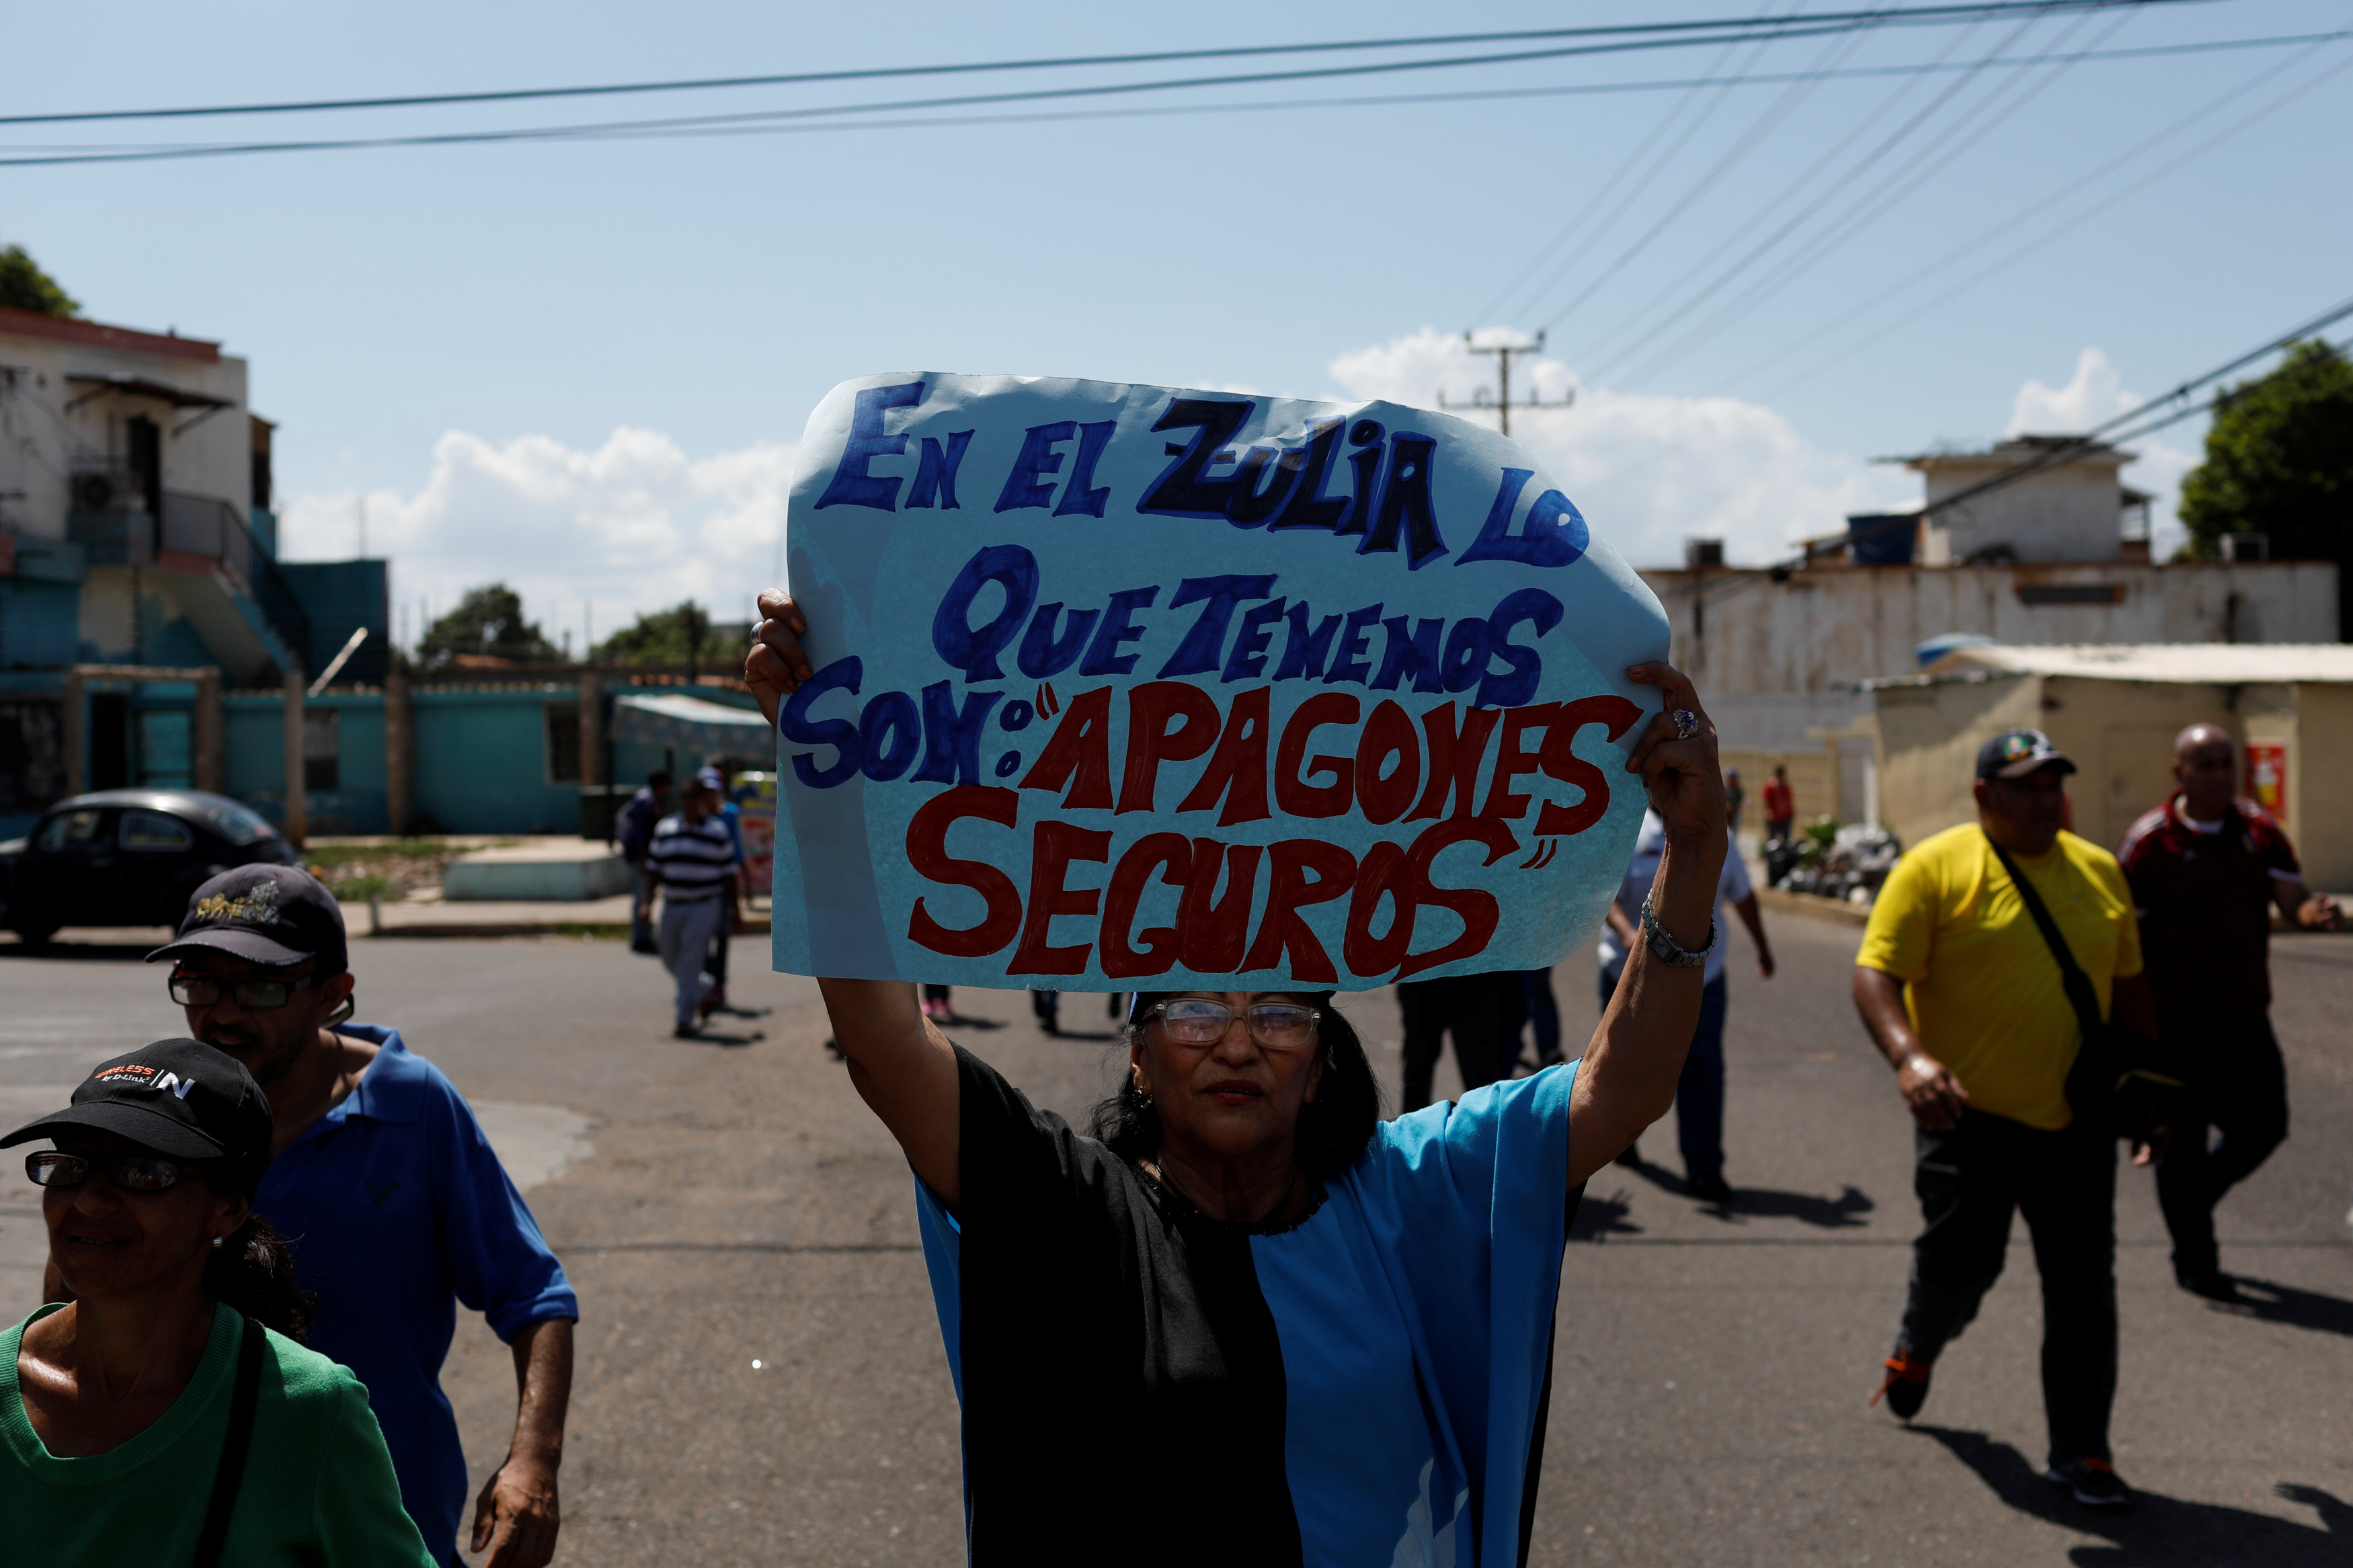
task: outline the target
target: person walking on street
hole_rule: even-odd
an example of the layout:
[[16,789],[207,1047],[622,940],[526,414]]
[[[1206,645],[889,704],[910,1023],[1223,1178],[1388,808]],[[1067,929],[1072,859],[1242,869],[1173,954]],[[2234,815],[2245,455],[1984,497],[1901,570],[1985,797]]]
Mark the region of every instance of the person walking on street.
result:
[[1728,824],[1736,843],[1740,828],[1740,816],[1746,796],[1738,767],[1726,768],[1724,775]]
[[1793,833],[1795,814],[1793,795],[1788,781],[1786,766],[1777,764],[1761,791],[1761,805],[1766,826],[1767,840],[1788,840]]
[[740,923],[738,864],[733,841],[717,813],[716,795],[702,778],[690,778],[681,789],[681,811],[658,823],[648,853],[637,904],[641,918],[649,915],[658,888],[662,902],[657,937],[662,963],[674,979],[674,1037],[693,1038],[710,983],[706,966],[713,934]]
[[955,1017],[951,997],[952,986],[925,984],[922,986],[923,1005],[922,1010],[925,1017],[940,1022],[953,1022]]
[[0,1148],[45,1138],[54,1146],[26,1157],[48,1232],[50,1272],[63,1286],[21,1323],[0,1333],[0,1512],[9,1563],[52,1564],[179,1564],[270,1568],[329,1563],[360,1568],[426,1568],[426,1546],[403,1506],[392,1463],[366,1391],[350,1371],[301,1344],[310,1311],[280,1234],[253,1209],[256,1186],[271,1160],[272,1115],[259,1086],[233,1058],[193,1039],[166,1039],[101,1063],[72,1092],[70,1104],[0,1138]]
[[2117,852],[2138,910],[2141,944],[2155,997],[2158,1030],[2178,1060],[2189,1064],[2189,1119],[2177,1122],[2170,1146],[2157,1165],[2157,1187],[2173,1244],[2173,1270],[2181,1288],[2217,1301],[2238,1301],[2236,1284],[2221,1270],[2212,1211],[2231,1187],[2253,1173],[2287,1136],[2288,1114],[2284,1065],[2269,1017],[2268,945],[2273,908],[2298,930],[2338,930],[2344,919],[2334,899],[2308,892],[2293,847],[2276,821],[2255,802],[2237,795],[2238,752],[2227,731],[2198,723],[2177,737],[2172,769],[2179,791],[2132,825]]
[[1522,972],[1505,971],[1399,983],[1395,987],[1401,1016],[1403,1079],[1400,1115],[1430,1104],[1435,1068],[1450,1033],[1463,1089],[1467,1092],[1507,1078],[1514,1065],[1525,1003]]
[[[716,765],[704,767],[697,777],[712,793],[717,804],[714,815],[726,829],[733,844],[739,904],[750,892],[743,884],[745,858],[739,806],[728,797],[725,775]],[[699,1008],[699,1016],[705,1018],[727,1006],[726,987],[730,942],[740,921],[729,921],[713,933],[704,966],[711,982]]]
[[[616,843],[630,868],[632,886],[640,879],[645,855],[656,823],[670,813],[672,778],[669,772],[656,769],[623,807],[616,822]],[[657,951],[652,928],[640,911],[632,911],[631,951],[651,954]]]
[[401,1500],[436,1563],[454,1563],[467,1496],[467,1461],[450,1404],[438,1381],[460,1304],[480,1312],[513,1353],[519,1404],[508,1454],[476,1499],[470,1545],[493,1568],[542,1568],[554,1554],[560,1522],[557,1488],[570,1387],[576,1295],[465,1100],[434,1064],[410,1051],[397,1028],[349,1022],[354,984],[340,908],[323,885],[296,868],[256,864],[226,871],[196,889],[174,941],[148,956],[172,962],[167,985],[191,1035],[235,1058],[259,1081],[273,1117],[275,1155],[254,1196],[254,1209],[289,1237],[305,1285],[319,1300],[311,1347],[350,1368],[364,1385],[398,1476]]
[[2108,1434],[2117,1369],[2117,1316],[2114,1276],[2115,1136],[2099,1116],[2078,1116],[2066,1089],[2084,1035],[2046,921],[2108,1018],[2140,1034],[2153,1033],[2155,1009],[2125,875],[2108,852],[2066,831],[2064,780],[2076,767],[2040,731],[2012,730],[1989,740],[1978,754],[1974,792],[1980,821],[1927,837],[1896,862],[1873,907],[1854,969],[1852,995],[1866,1029],[1891,1066],[1915,1124],[1915,1185],[1926,1224],[1913,1248],[1907,1304],[1878,1395],[1906,1421],[1921,1409],[1940,1352],[1965,1329],[2002,1269],[2013,1213],[2026,1218],[2041,1278],[2043,1329],[2042,1375],[2049,1436],[2046,1479],[2089,1506],[2127,1506],[2132,1496],[2114,1468]]
[[[1759,907],[1736,841],[1729,838],[1718,882],[1713,941],[1706,953],[1700,1016],[1680,1077],[1675,1100],[1679,1150],[1684,1165],[1686,1193],[1710,1205],[1729,1205],[1734,1193],[1724,1176],[1723,1125],[1725,1097],[1724,1029],[1728,1007],[1726,908],[1737,913],[1756,947],[1759,978],[1771,978],[1777,963],[1763,925]],[[1651,887],[1665,846],[1665,826],[1655,813],[1646,813],[1633,857],[1615,900],[1606,911],[1606,926],[1599,942],[1599,1000],[1605,1014],[1617,990],[1628,953],[1637,945],[1641,903]],[[1639,1150],[1630,1142],[1618,1163],[1639,1165]]]

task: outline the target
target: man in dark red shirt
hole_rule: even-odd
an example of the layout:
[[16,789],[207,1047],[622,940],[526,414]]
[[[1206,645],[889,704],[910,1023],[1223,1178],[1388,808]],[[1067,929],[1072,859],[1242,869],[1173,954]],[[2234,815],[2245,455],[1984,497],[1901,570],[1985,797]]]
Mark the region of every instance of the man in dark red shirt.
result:
[[2276,821],[2253,801],[2235,795],[2238,762],[2234,742],[2218,727],[2200,723],[2177,737],[2173,771],[2180,791],[2134,823],[2117,851],[2140,917],[2143,953],[2158,1005],[2160,1030],[2191,1066],[2195,1121],[2181,1121],[2157,1171],[2159,1197],[2174,1243],[2173,1266],[2182,1288],[2216,1300],[2237,1300],[2236,1285],[2220,1270],[2212,1210],[2230,1187],[2253,1172],[2287,1134],[2284,1065],[2269,1020],[2268,942],[2273,907],[2300,929],[2339,930],[2343,917],[2334,899],[2308,892],[2292,846]]

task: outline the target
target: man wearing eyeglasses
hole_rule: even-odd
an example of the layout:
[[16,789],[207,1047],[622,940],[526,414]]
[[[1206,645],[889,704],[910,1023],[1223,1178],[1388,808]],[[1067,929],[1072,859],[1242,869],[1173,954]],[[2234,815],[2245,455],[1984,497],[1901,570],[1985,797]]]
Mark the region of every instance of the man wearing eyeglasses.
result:
[[299,1283],[319,1298],[311,1347],[349,1367],[364,1384],[393,1458],[404,1504],[438,1563],[454,1563],[468,1478],[453,1412],[438,1382],[460,1302],[481,1313],[512,1350],[519,1385],[519,1413],[509,1456],[477,1500],[470,1551],[489,1551],[488,1568],[542,1568],[553,1556],[558,1528],[557,1481],[570,1383],[576,1296],[463,1099],[438,1068],[408,1050],[396,1028],[350,1023],[353,986],[341,911],[326,888],[297,868],[256,864],[224,872],[197,889],[174,941],[149,956],[173,961],[168,986],[194,1037],[235,1057],[262,1086],[274,1117],[274,1157],[254,1206],[292,1241]]

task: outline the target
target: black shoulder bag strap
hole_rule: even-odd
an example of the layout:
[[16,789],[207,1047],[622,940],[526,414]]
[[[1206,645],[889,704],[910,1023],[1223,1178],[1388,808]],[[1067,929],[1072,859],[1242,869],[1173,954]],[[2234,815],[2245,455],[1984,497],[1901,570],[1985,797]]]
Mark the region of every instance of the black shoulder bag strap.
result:
[[2083,1033],[2083,1049],[2087,1052],[2097,1046],[2105,1026],[2093,984],[2081,968],[2044,902],[2009,854],[1988,836],[1987,840],[2010,879],[2060,967],[2064,992],[2077,1015]]
[[195,1568],[219,1568],[230,1520],[239,1492],[252,1436],[262,1361],[267,1350],[265,1331],[260,1324],[248,1318],[245,1319],[234,1382],[229,1420],[194,1561]]

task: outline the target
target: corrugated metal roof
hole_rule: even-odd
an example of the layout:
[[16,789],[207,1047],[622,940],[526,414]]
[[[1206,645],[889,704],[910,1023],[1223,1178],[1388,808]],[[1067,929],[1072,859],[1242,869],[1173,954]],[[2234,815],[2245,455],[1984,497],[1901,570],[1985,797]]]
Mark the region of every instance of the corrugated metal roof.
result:
[[1930,677],[1989,670],[2022,674],[2175,683],[2243,684],[2264,682],[2353,682],[2353,644],[2185,644],[2026,646],[1989,644],[1957,647],[1926,668]]

